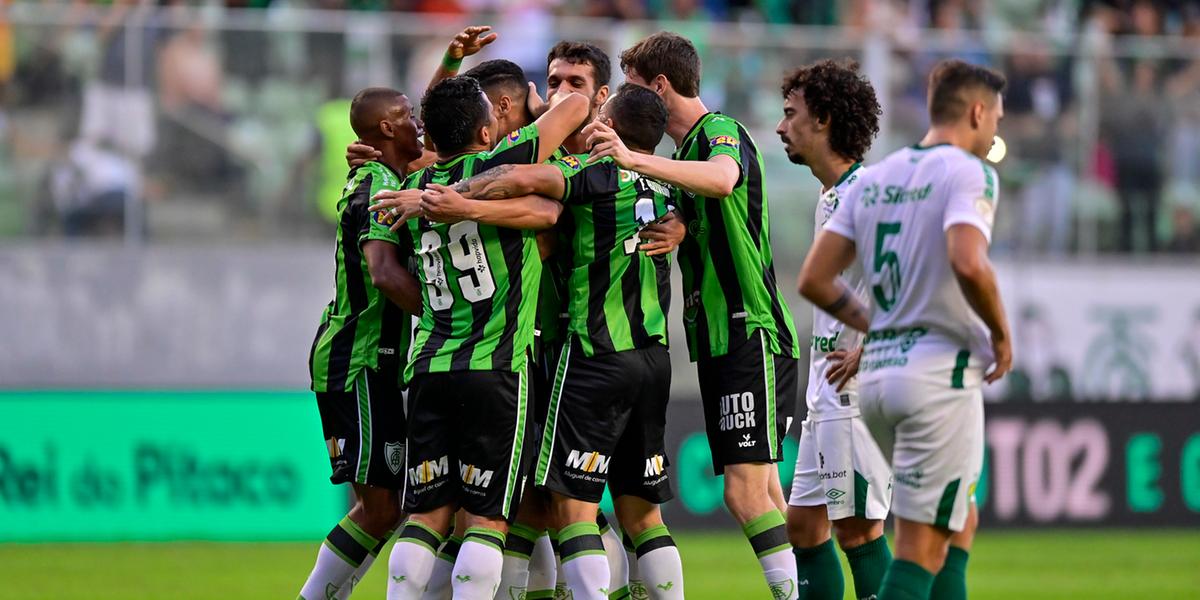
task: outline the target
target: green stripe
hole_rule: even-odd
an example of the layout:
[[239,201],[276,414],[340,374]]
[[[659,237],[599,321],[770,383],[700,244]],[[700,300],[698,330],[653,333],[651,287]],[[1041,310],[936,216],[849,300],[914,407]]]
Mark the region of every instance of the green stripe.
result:
[[380,540],[372,536],[366,532],[347,515],[339,522],[339,526],[348,533],[361,545],[369,551],[377,546]]
[[[446,537],[429,527],[419,522],[410,520],[404,523],[404,527],[412,526],[423,530],[431,534],[440,543],[444,541]],[[436,555],[438,554],[438,548],[430,546],[419,538],[409,537],[405,537],[401,532],[401,537],[397,539],[397,543],[403,540],[423,546],[427,547],[430,551]]]
[[632,597],[628,586],[623,586],[612,592],[608,596],[609,600],[624,600],[629,599]]
[[569,556],[562,559],[562,562],[565,563],[583,556],[595,555],[596,556],[606,556],[606,552],[601,549],[599,550],[584,550],[574,553]]
[[528,365],[527,363],[518,374],[519,385],[516,429],[510,453],[510,463],[503,502],[501,509],[503,517],[508,517],[514,493],[516,493],[520,470],[528,401],[527,377]]
[[759,534],[779,526],[785,526],[786,522],[782,514],[777,509],[773,509],[749,521],[743,525],[743,530],[746,537],[751,538]]
[[535,475],[535,480],[538,485],[544,485],[548,474],[548,468],[553,450],[554,437],[556,426],[558,407],[570,357],[572,337],[569,333],[564,344],[564,349],[560,356],[556,377],[546,420],[546,425],[541,446],[537,471]]
[[531,542],[535,542],[540,537],[542,532],[527,526],[519,523],[515,523],[510,527],[507,536],[516,536]]
[[776,397],[775,372],[773,356],[768,350],[766,344],[766,331],[758,331],[762,345],[766,391],[767,417],[767,429],[770,457],[773,461],[778,459],[778,437],[776,419]]
[[765,557],[776,553],[785,551],[789,551],[791,548],[790,544],[783,544],[770,548],[764,550],[756,553],[756,557],[760,559]]
[[[370,391],[367,379],[367,370],[362,370],[358,375],[360,382],[355,386],[359,402],[360,442],[360,453],[358,467],[358,473],[356,478],[359,483],[366,483],[371,457],[371,425],[370,402]],[[362,392],[365,388],[368,396],[364,399]]]
[[594,535],[599,536],[599,529],[595,522],[579,522],[570,524],[560,530],[557,538],[560,545],[564,542],[574,538],[586,535]]
[[554,596],[555,590],[551,589],[552,590],[537,590],[527,591],[524,597],[527,600],[553,600]]
[[656,538],[670,535],[668,528],[663,524],[658,524],[660,525],[653,526],[645,530],[633,538],[633,546],[636,548],[641,546],[648,541]]
[[497,530],[485,527],[477,527],[469,527],[464,538],[463,543],[475,542],[495,548],[499,552],[503,552],[505,534]]
[[964,389],[964,384],[963,380],[965,369],[968,365],[970,354],[970,350],[962,350],[957,353],[955,366],[952,372],[951,385],[952,389]]
[[867,495],[869,483],[856,469],[854,472],[854,489],[855,517],[862,518],[866,518],[866,513]]
[[939,502],[934,524],[936,527],[947,528],[952,514],[958,489],[960,484],[961,479],[956,479],[949,483],[946,487]]
[[325,547],[334,553],[348,564],[357,568],[361,563],[352,559],[349,557],[326,539],[323,543]]

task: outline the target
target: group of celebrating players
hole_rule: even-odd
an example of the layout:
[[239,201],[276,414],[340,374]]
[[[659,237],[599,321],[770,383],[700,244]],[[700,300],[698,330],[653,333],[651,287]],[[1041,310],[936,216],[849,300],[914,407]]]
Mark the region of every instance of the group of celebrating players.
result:
[[[833,538],[849,558],[856,598],[966,598],[965,565],[975,526],[974,492],[983,454],[982,383],[1002,377],[1011,362],[1008,329],[987,254],[997,192],[996,172],[983,162],[1002,114],[1002,75],[954,59],[937,65],[929,81],[930,131],[923,140],[866,169],[860,165],[880,125],[876,93],[853,62],[822,61],[793,70],[783,80],[784,115],[777,129],[792,163],[808,165],[823,187],[816,211],[817,236],[800,276],[800,293],[815,304],[807,408],[790,498],[786,504],[776,468],[795,408],[801,342],[774,273],[762,155],[742,123],[707,108],[699,97],[701,61],[689,40],[667,31],[651,35],[620,54],[625,83],[610,92],[610,58],[594,44],[563,41],[549,51],[546,101],[512,61],[489,60],[458,76],[460,62],[497,38],[487,27],[468,27],[452,41],[417,111],[400,91],[370,87],[355,96],[349,117],[359,141],[347,148],[351,172],[338,204],[336,294],[323,315],[309,361],[335,483],[351,482],[358,502],[325,539],[300,599],[347,598],[389,538],[397,537],[388,561],[388,599],[685,598],[682,561],[658,507],[672,498],[664,436],[671,375],[667,336],[673,252],[682,270],[686,340],[697,374],[715,474],[724,475],[724,503],[747,537],[772,599],[841,598],[845,585]],[[619,534],[598,509],[605,487],[611,492]],[[894,559],[882,529],[889,509],[896,515]],[[665,133],[676,143],[672,159],[652,154]]]

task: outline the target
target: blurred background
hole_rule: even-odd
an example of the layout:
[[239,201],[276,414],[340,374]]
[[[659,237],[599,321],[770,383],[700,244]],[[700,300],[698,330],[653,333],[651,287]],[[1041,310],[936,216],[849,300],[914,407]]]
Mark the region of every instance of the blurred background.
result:
[[[924,84],[931,65],[952,55],[999,69],[1007,74],[1000,201],[993,252],[1016,340],[1016,371],[988,391],[989,452],[979,495],[984,517],[980,544],[995,530],[994,563],[978,557],[983,597],[1070,597],[1073,583],[1030,580],[1029,589],[1004,587],[1013,556],[1077,535],[1082,528],[1141,527],[1152,531],[1088,542],[1098,553],[1106,540],[1141,539],[1156,557],[1174,532],[1192,532],[1161,576],[1183,595],[1200,585],[1200,394],[1200,0],[295,0],[0,2],[0,558],[0,579],[20,582],[6,592],[57,598],[41,579],[80,583],[76,597],[217,597],[214,591],[146,593],[147,564],[193,546],[127,556],[134,583],[48,576],[82,546],[1,542],[217,540],[305,542],[246,552],[239,565],[275,564],[278,585],[261,592],[235,577],[224,582],[244,597],[278,597],[299,588],[320,538],[346,509],[346,491],[326,484],[328,471],[305,361],[321,310],[333,294],[334,206],[345,181],[349,99],[362,87],[387,84],[419,99],[450,38],[467,24],[491,24],[501,37],[463,67],[491,58],[513,59],[544,91],[547,50],[559,39],[592,41],[615,56],[646,34],[666,28],[691,38],[703,57],[702,99],[747,124],[765,155],[777,275],[802,331],[813,314],[792,284],[811,240],[818,183],[805,168],[789,164],[773,128],[781,115],[780,80],[785,70],[820,58],[852,57],[875,85],[885,114],[868,163],[920,138],[926,126]],[[669,448],[679,498],[669,506],[668,521],[699,536],[693,547],[743,544],[721,506],[721,481],[711,476],[692,367],[681,344],[676,350]],[[689,574],[724,573],[719,551],[711,568],[681,542]],[[1092,565],[1128,565],[1135,556],[1097,553]],[[17,576],[11,557],[24,557],[37,577]]]

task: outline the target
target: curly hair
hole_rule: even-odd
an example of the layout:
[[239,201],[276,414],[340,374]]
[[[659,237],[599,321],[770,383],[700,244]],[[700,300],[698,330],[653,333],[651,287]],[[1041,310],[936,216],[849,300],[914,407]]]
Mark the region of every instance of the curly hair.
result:
[[830,124],[829,142],[831,150],[841,156],[862,162],[879,130],[879,117],[882,111],[871,83],[858,70],[860,65],[851,59],[841,63],[831,60],[824,60],[798,68],[785,76],[781,88],[783,99],[796,92],[802,94],[809,113],[820,120],[827,120]]

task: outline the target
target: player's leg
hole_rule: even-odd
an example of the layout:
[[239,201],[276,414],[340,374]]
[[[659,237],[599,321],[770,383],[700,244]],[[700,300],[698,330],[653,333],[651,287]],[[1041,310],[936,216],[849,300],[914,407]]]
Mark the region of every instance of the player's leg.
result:
[[525,442],[532,428],[528,363],[518,372],[493,371],[456,373],[456,381],[464,403],[458,417],[460,436],[457,446],[461,506],[467,511],[465,536],[452,575],[454,598],[464,600],[491,600],[500,584],[503,570],[503,552],[508,531],[508,520],[515,517],[520,501],[526,461],[524,457]]
[[978,525],[978,517],[977,506],[972,497],[966,523],[963,530],[953,534],[950,539],[950,544],[944,564],[935,578],[931,595],[932,600],[963,600],[967,599],[966,570],[969,554]]
[[546,527],[542,514],[536,514],[528,507],[539,502],[530,483],[525,489],[516,520],[509,529],[505,542],[501,581],[495,597],[499,600],[509,600],[513,598],[520,598],[527,593],[530,573],[530,563],[538,539],[544,534]]
[[776,470],[775,463],[782,460],[782,439],[790,422],[797,392],[797,360],[771,354],[760,331],[746,342],[731,347],[727,355],[699,362],[698,369],[708,437],[712,451],[715,473],[724,475],[724,497],[727,508],[742,528],[761,565],[766,582],[774,598],[796,598],[796,564],[790,552],[784,515],[779,509],[781,498],[772,497],[772,472]]
[[465,511],[460,509],[454,514],[452,530],[450,534],[437,551],[437,558],[424,592],[419,600],[450,600],[452,596],[452,572],[462,543],[465,530]]
[[892,556],[882,529],[890,507],[892,480],[890,468],[860,417],[826,420],[815,423],[813,428],[820,458],[824,459],[820,476],[828,498],[828,512],[839,545],[846,554],[852,570],[856,597],[867,598],[877,593]]
[[452,442],[457,434],[458,395],[449,374],[419,374],[410,382],[408,398],[407,475],[403,506],[410,516],[400,530],[389,558],[389,576],[387,594],[388,600],[417,600],[422,597],[434,573],[438,552],[450,531],[457,505],[459,486],[452,470],[456,460]]
[[549,600],[555,597],[558,563],[553,543],[548,533],[543,533],[536,542],[530,558],[526,600]]
[[318,393],[318,403],[333,471],[333,483],[352,482],[357,499],[355,506],[330,532],[319,551],[315,565],[299,596],[308,599],[348,595],[353,586],[371,564],[382,545],[390,536],[401,516],[397,490],[402,487],[403,467],[404,427],[401,391],[394,385],[388,385],[364,368],[357,377],[350,392]]
[[673,538],[663,521],[659,506],[674,497],[666,469],[669,464],[666,454],[665,433],[671,374],[669,353],[665,347],[658,346],[628,353],[639,361],[640,372],[630,372],[631,376],[638,375],[636,386],[631,390],[634,402],[629,420],[614,452],[609,488],[613,495],[618,521],[632,543],[640,580],[645,597],[660,600],[684,598],[684,583],[681,559]]
[[629,597],[629,568],[620,535],[610,524],[602,511],[597,511],[596,520],[604,547],[606,559],[609,563],[610,579],[610,600],[623,600]]
[[645,584],[640,573],[640,569],[638,565],[636,550],[632,539],[627,532],[622,529],[622,544],[625,551],[628,568],[628,589],[631,600],[643,600],[649,597]]
[[806,598],[841,598],[844,590],[844,581],[839,560],[831,537],[832,527],[828,515],[826,490],[820,476],[823,456],[819,451],[813,421],[807,418],[801,425],[801,432],[787,514],[787,528],[797,568],[797,587],[801,590],[798,596]]

